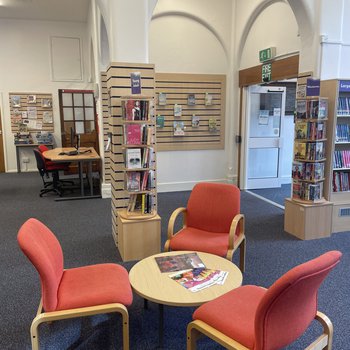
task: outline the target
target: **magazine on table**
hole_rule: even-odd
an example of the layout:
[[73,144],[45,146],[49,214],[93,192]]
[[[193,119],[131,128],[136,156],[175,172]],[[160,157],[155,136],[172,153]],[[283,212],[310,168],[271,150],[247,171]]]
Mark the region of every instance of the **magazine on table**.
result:
[[175,255],[169,255],[165,256],[155,257],[155,259],[159,267],[161,272],[172,272],[186,270],[196,268],[205,268],[204,264],[196,252],[192,253],[188,253]]
[[213,285],[220,285],[224,284],[228,274],[228,272],[224,271],[206,268],[196,268],[189,270],[170,275],[168,276],[179,284],[192,292],[197,292]]

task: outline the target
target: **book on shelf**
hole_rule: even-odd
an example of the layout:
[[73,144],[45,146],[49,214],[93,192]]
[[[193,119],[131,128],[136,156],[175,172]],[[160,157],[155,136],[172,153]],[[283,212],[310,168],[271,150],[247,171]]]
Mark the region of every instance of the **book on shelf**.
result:
[[142,157],[142,168],[148,168],[150,164],[150,156],[151,152],[152,152],[150,148],[146,148],[143,150]]
[[125,124],[126,136],[126,144],[131,145],[138,145],[142,143],[141,130],[141,125],[139,124],[127,124],[126,126]]
[[324,119],[327,117],[328,113],[328,101],[326,98],[318,97],[317,98],[311,99],[300,99],[296,101],[296,115],[297,119]]
[[340,96],[338,97],[337,114],[339,116],[349,116],[350,114],[350,97],[346,96]]
[[149,118],[149,100],[146,100],[131,99],[123,101],[123,116],[125,120],[133,121],[144,120],[148,120]]
[[127,187],[127,191],[134,192],[140,191],[140,182],[141,176],[140,172],[132,171],[131,172],[127,172],[126,175],[127,179],[126,180]]
[[130,148],[126,149],[126,168],[130,169],[134,169],[141,168],[141,149],[139,148]]
[[154,202],[154,197],[152,194],[146,193],[148,194],[140,193],[134,193],[136,194],[131,194],[130,197],[127,209],[128,212],[136,212],[139,214],[150,214],[153,212]]
[[205,265],[197,253],[193,252],[194,253],[186,253],[173,255],[169,255],[157,257],[155,259],[159,268],[161,272],[172,272],[186,270],[201,267],[202,269]]
[[294,199],[298,199],[306,201],[316,201],[322,199],[323,193],[323,182],[313,183],[294,181],[293,180],[292,194],[292,198]]
[[295,179],[304,179],[305,175],[304,164],[303,162],[295,161],[293,161],[292,166],[292,178]]
[[295,142],[294,145],[294,158],[295,160],[300,159],[306,159],[306,143],[302,142]]
[[296,121],[295,126],[295,139],[307,139],[309,135],[308,134],[308,123],[304,121]]
[[149,173],[148,171],[144,171],[142,176],[141,191],[144,191],[148,189],[148,183]]
[[350,133],[349,124],[337,124],[336,127],[336,142],[350,142]]
[[214,285],[223,285],[227,277],[228,272],[220,270],[206,268],[204,267],[201,267],[173,274],[169,276],[172,279],[187,289],[192,292],[197,292]]

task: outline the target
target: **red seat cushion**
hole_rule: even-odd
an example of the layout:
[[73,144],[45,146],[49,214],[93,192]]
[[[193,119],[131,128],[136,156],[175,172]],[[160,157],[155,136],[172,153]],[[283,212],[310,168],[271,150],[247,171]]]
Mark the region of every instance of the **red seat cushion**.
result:
[[227,254],[229,241],[229,233],[219,233],[204,231],[192,227],[188,227],[181,230],[171,239],[170,244],[170,250],[190,250],[204,252],[224,257]]
[[193,314],[193,319],[202,321],[216,329],[231,338],[237,341],[249,349],[254,349],[255,339],[255,332],[254,328],[255,314],[258,306],[266,291],[265,289],[257,286],[247,285],[233,290],[214,300],[200,306]]
[[120,265],[107,263],[69,269],[64,271],[58,291],[58,304],[56,310],[63,310],[113,303],[120,303],[128,307],[132,302],[132,292],[128,277],[128,273],[126,269]]

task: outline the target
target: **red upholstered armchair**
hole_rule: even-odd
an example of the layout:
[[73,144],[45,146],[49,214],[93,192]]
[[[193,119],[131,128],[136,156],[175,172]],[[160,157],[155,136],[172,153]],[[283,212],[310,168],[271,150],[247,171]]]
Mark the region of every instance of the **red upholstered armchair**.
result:
[[[240,269],[244,273],[245,265],[245,253],[246,245],[244,227],[244,216],[240,212],[240,191],[235,185],[214,183],[198,183],[194,187],[191,193],[187,204],[187,208],[179,208],[174,211],[169,219],[167,240],[164,249],[165,251],[174,250],[187,250],[211,253],[232,260],[233,254],[236,249],[240,246]],[[182,212],[183,216],[183,226],[181,230],[174,234],[174,226],[176,219]]]
[[63,270],[63,255],[61,247],[55,235],[42,222],[32,218],[24,223],[19,231],[17,239],[21,249],[33,264],[37,270],[40,276],[42,296],[37,315],[32,322],[31,331],[32,350],[39,349],[38,327],[41,323],[64,319],[116,312],[121,314],[123,322],[123,350],[129,349],[129,320],[127,308],[132,302],[132,293],[127,271],[122,266],[115,264],[99,264]]
[[307,349],[324,349],[331,350],[332,346],[333,330],[332,324],[328,317],[317,310],[317,296],[319,287],[328,274],[339,262],[342,254],[338,251],[330,251],[318,257],[293,268],[280,278],[268,289],[252,285],[248,285],[237,288],[214,300],[202,305],[193,314],[194,321],[189,324],[187,330],[187,350],[196,350],[196,338],[201,333],[206,335],[228,349],[235,350],[279,350],[292,343],[303,334],[314,319],[318,320],[323,327],[323,332]]

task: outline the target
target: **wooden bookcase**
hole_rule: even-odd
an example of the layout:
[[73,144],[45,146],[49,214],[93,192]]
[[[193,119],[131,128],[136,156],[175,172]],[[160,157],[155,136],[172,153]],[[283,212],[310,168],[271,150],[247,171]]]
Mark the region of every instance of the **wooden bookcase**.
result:
[[128,206],[123,210],[119,210],[119,216],[129,220],[140,220],[149,219],[157,214],[157,203],[156,180],[155,174],[156,168],[155,135],[156,130],[154,112],[154,103],[153,98],[142,96],[128,96],[121,98],[122,116],[123,138],[124,174],[125,181],[124,185],[129,197]]
[[325,196],[329,201],[333,202],[332,225],[332,232],[337,232],[348,231],[350,224],[350,80],[326,80],[321,82],[321,94],[328,97],[329,103],[329,127],[327,147],[326,177],[328,180],[325,186]]

